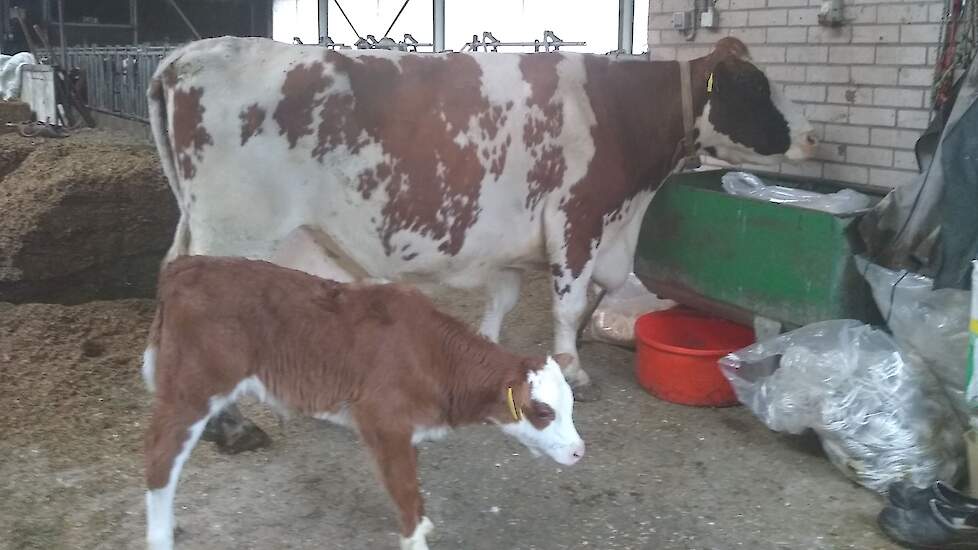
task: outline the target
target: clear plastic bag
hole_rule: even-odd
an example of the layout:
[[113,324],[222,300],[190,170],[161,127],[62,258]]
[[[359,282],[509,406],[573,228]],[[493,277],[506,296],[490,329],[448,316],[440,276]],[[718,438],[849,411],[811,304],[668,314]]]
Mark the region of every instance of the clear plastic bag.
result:
[[963,465],[963,431],[935,377],[926,368],[905,359],[890,335],[854,320],[836,320],[813,324],[756,344],[723,358],[719,365],[741,401],[772,430],[797,434],[811,428],[817,433],[830,460],[848,477],[868,488],[882,493],[892,482],[903,479],[922,486],[939,479],[954,480]]
[[623,346],[634,346],[634,325],[638,317],[648,312],[668,309],[676,305],[675,301],[661,299],[647,289],[634,273],[630,273],[624,284],[613,292],[607,293],[589,320],[586,335],[595,340]]
[[861,257],[856,257],[857,267],[869,284],[875,301],[898,345],[905,354],[915,356],[938,377],[962,420],[967,418],[970,408],[965,397],[968,341],[969,308],[970,292],[956,289],[933,289],[933,279],[906,271],[893,271],[872,263]]
[[850,189],[844,189],[832,194],[826,194],[780,186],[766,184],[758,177],[749,173],[736,171],[732,171],[723,175],[721,179],[723,189],[729,194],[754,198],[777,203],[785,203],[801,207],[823,211],[835,214],[847,214],[864,210],[870,206],[872,200],[867,196]]

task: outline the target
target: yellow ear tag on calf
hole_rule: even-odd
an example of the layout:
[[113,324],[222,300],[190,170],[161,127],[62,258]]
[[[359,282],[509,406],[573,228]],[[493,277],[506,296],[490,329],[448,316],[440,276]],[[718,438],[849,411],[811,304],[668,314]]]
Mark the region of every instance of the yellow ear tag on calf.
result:
[[712,93],[714,85],[714,74],[711,72],[708,78],[707,87],[707,91],[708,93]]
[[508,387],[507,394],[508,400],[508,405],[511,413],[514,419],[518,421],[522,420],[522,415],[518,408],[516,407],[514,399],[512,387]]

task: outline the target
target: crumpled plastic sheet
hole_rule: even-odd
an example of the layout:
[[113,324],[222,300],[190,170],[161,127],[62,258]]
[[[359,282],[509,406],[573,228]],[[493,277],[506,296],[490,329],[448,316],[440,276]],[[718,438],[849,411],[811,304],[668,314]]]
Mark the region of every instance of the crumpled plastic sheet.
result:
[[676,305],[674,301],[661,299],[647,289],[634,273],[630,273],[623,285],[614,291],[607,293],[589,320],[585,335],[597,341],[624,346],[635,346],[634,325],[639,316],[649,312],[668,309]]
[[870,206],[871,200],[868,196],[850,189],[844,189],[835,193],[827,194],[774,185],[768,185],[755,175],[746,172],[732,171],[723,175],[721,179],[722,188],[728,193],[733,195],[749,197],[776,203],[781,203],[838,214],[847,214],[864,210]]
[[952,288],[933,290],[933,279],[907,271],[893,271],[872,263],[861,257],[855,257],[856,265],[869,284],[875,301],[901,351],[924,364],[938,378],[962,421],[966,421],[972,409],[964,395],[967,378],[967,353],[969,342],[969,318],[970,292]]
[[725,357],[720,362],[721,370],[731,383],[740,401],[772,430],[796,434],[811,428],[817,433],[830,460],[849,478],[872,490],[884,492],[893,481],[906,480],[922,487],[938,479],[953,480],[963,467],[963,430],[937,380],[926,368],[905,359],[890,335],[854,320],[836,320],[816,323],[756,344]]
[[20,97],[22,66],[30,64],[37,64],[33,55],[27,52],[21,52],[11,56],[7,55],[0,55],[0,99],[5,100],[14,100]]

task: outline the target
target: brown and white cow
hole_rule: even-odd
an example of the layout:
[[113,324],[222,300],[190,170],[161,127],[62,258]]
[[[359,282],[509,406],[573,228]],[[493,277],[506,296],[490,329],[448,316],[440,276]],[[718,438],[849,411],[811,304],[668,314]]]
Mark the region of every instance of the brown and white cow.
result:
[[147,535],[150,550],[173,548],[173,500],[180,471],[210,418],[239,397],[249,393],[276,407],[354,427],[376,461],[379,475],[399,510],[403,550],[424,550],[432,524],[425,516],[416,473],[415,443],[444,436],[451,428],[486,421],[494,422],[537,454],[544,453],[565,466],[576,463],[584,454],[584,445],[572,421],[573,396],[558,364],[570,362],[568,356],[532,358],[513,354],[471,331],[466,325],[438,311],[422,293],[404,286],[341,284],[261,261],[198,256],[176,259],[163,270],[158,297],[159,302],[144,358],[143,376],[155,395],[146,439]]
[[[565,372],[576,391],[590,382],[577,356],[576,332],[586,308],[589,283],[611,290],[621,285],[630,271],[642,216],[656,189],[676,163],[677,147],[685,134],[679,63],[556,52],[532,54],[470,53],[420,54],[374,50],[344,51],[280,44],[264,39],[223,38],[197,41],[172,53],[161,65],[149,89],[151,125],[164,167],[182,213],[168,260],[183,254],[238,256],[270,260],[341,281],[370,278],[488,288],[489,299],[480,332],[496,341],[504,315],[517,303],[523,270],[544,269],[552,274],[555,350],[574,357]],[[758,162],[809,157],[816,143],[809,122],[748,59],[745,45],[727,37],[708,55],[689,63],[696,145],[727,161]]]

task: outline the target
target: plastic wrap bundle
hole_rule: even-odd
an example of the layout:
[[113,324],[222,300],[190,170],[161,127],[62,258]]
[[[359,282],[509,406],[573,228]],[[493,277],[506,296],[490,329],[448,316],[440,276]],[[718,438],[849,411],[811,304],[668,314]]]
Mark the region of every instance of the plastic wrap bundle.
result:
[[933,279],[905,271],[891,271],[857,256],[855,263],[870,285],[874,299],[901,350],[909,360],[921,362],[938,377],[963,422],[967,419],[969,408],[965,395],[968,337],[970,292],[956,289],[933,289]]
[[870,197],[850,189],[844,189],[832,194],[826,194],[780,186],[766,184],[758,177],[750,173],[733,171],[724,174],[721,179],[723,190],[733,195],[749,197],[776,203],[786,203],[801,207],[823,211],[835,214],[849,214],[868,208],[871,203]]
[[661,299],[647,290],[634,273],[630,273],[622,286],[614,291],[606,294],[589,321],[586,335],[596,340],[617,345],[634,346],[634,326],[638,317],[646,313],[670,308],[676,305],[674,301]]
[[851,319],[817,323],[756,344],[723,358],[720,366],[741,401],[772,430],[798,434],[810,428],[817,433],[830,460],[848,477],[868,488],[882,493],[892,482],[904,479],[922,487],[938,479],[953,480],[963,465],[962,429],[936,379],[927,369],[904,360],[892,338],[884,332]]

